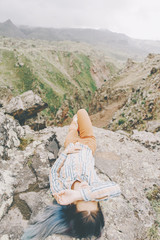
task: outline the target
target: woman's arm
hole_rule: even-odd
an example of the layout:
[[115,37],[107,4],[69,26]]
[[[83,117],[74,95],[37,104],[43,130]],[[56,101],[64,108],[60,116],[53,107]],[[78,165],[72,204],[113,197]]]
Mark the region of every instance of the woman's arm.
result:
[[84,188],[81,188],[80,192],[84,201],[95,201],[108,200],[109,198],[113,198],[119,196],[121,193],[119,185],[114,182],[98,182],[98,183],[91,185],[93,186],[88,186]]
[[82,196],[80,192],[81,191],[69,189],[65,189],[67,190],[63,190],[58,193],[55,193],[54,196],[57,202],[61,205],[67,205],[75,202],[79,200],[83,200]]
[[58,203],[62,205],[67,205],[75,202],[79,200],[90,201],[97,201],[106,200],[120,195],[120,190],[119,185],[113,182],[102,182],[100,183],[94,185],[96,186],[90,186],[84,185],[84,188],[82,184],[81,186],[83,187],[78,190],[73,190],[69,189],[63,190],[58,193],[55,193],[54,196]]

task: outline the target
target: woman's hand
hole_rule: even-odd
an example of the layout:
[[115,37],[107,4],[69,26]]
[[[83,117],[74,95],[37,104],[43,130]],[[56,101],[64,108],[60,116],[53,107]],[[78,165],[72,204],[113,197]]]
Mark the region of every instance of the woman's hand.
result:
[[82,200],[82,197],[80,192],[76,190],[66,189],[67,190],[63,190],[58,193],[55,193],[54,196],[57,202],[61,205],[66,205],[70,204],[79,200]]

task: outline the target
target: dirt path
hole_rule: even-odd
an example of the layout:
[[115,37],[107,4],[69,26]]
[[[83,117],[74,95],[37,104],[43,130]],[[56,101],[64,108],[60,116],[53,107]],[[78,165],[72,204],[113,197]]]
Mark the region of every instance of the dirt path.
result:
[[97,113],[90,116],[93,126],[94,126],[107,129],[108,128],[108,124],[109,124],[115,112],[122,107],[125,102],[125,99],[120,100],[119,102],[115,102],[111,104],[106,107],[105,108],[105,109]]

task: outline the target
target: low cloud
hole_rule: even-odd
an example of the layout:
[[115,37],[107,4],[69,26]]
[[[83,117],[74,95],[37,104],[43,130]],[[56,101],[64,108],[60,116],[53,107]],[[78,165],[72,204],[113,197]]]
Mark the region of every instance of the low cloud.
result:
[[160,33],[157,29],[160,21],[160,16],[159,12],[160,6],[160,0],[140,0],[142,1],[136,0],[88,0],[45,0],[6,0],[0,2],[0,23],[10,18],[15,24],[20,25],[38,26],[47,27],[55,27],[59,28],[66,27],[75,27],[98,28],[102,28],[124,33],[130,36],[135,38],[152,39],[160,39]]

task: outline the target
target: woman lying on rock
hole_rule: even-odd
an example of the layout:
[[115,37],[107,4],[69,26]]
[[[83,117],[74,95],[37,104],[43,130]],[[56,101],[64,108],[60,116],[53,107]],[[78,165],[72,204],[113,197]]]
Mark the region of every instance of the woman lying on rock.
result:
[[118,196],[120,192],[119,186],[113,182],[105,182],[100,180],[94,169],[94,160],[93,155],[96,149],[96,141],[94,136],[91,122],[87,113],[84,109],[80,109],[74,117],[72,122],[69,128],[69,132],[65,141],[65,149],[56,161],[50,171],[50,185],[51,191],[57,203],[47,207],[43,213],[36,220],[26,231],[21,240],[38,239],[44,239],[48,236],[54,234],[61,234],[68,235],[72,237],[83,238],[92,237],[90,236],[100,237],[104,224],[104,218],[100,206],[99,201],[106,200]]

